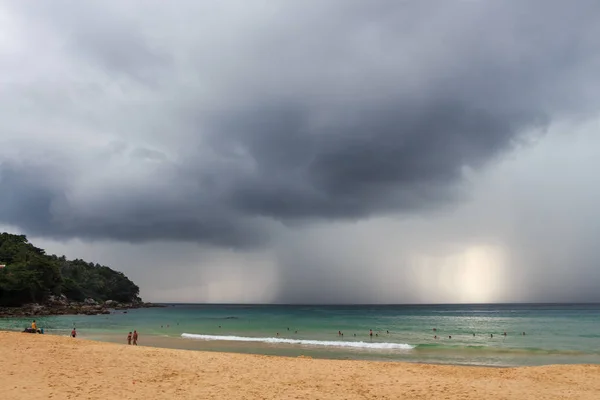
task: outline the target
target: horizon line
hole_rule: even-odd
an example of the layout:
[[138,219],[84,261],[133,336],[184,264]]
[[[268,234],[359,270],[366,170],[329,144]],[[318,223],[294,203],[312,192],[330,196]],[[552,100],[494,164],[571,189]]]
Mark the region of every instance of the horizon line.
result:
[[220,303],[198,302],[159,302],[155,301],[150,303],[154,304],[175,305],[203,305],[226,306],[457,306],[498,305],[600,305],[600,301],[586,302],[516,302],[494,303]]

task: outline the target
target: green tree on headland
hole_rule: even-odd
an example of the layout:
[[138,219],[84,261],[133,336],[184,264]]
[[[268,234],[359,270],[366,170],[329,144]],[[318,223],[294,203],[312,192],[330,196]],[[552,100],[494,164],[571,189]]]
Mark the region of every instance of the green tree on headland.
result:
[[0,270],[0,306],[20,306],[27,303],[44,302],[49,296],[63,294],[71,300],[81,301],[88,297],[98,301],[113,300],[120,302],[130,302],[139,301],[139,288],[122,273],[113,270],[106,266],[86,262],[82,260],[67,260],[64,256],[46,255],[44,250],[36,247],[29,243],[25,235],[15,235],[7,233],[0,233],[0,265],[7,265]]

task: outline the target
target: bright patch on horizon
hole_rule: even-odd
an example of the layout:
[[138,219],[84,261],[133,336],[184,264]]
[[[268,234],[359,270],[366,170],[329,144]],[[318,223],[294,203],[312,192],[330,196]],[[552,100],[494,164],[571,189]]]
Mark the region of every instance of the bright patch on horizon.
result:
[[490,246],[471,246],[460,252],[445,256],[435,256],[423,255],[416,258],[413,264],[416,278],[423,291],[432,294],[431,298],[420,300],[427,303],[445,302],[452,303],[490,303],[500,301],[500,296],[504,284],[502,273],[505,263],[505,256],[502,248]]
[[494,301],[500,291],[501,282],[500,275],[503,262],[503,255],[499,249],[488,247],[473,247],[466,250],[462,256],[459,256],[458,265],[458,271],[456,282],[459,289],[458,297],[464,302],[486,303]]

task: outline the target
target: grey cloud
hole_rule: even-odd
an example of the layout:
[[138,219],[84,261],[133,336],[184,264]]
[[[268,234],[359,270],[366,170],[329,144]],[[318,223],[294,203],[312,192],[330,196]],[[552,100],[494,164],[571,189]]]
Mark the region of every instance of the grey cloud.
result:
[[[182,192],[170,196],[160,191],[169,191],[169,186],[119,188],[102,187],[100,191],[94,190],[83,198],[84,205],[73,199],[73,194],[64,188],[64,182],[49,181],[44,170],[37,169],[34,173],[27,174],[14,170],[9,166],[0,166],[0,177],[3,187],[9,188],[4,195],[0,210],[4,222],[40,236],[64,239],[72,238],[97,239],[107,238],[135,243],[153,240],[193,240],[219,246],[234,246],[242,248],[258,245],[265,242],[264,225],[242,215],[233,215],[218,207],[216,201],[196,192],[188,192],[183,199]],[[193,215],[188,212],[192,209],[196,210]],[[101,183],[91,182],[92,187]]]
[[150,149],[144,148],[137,148],[131,151],[131,156],[146,160],[165,161],[167,160],[167,156],[164,153]]
[[339,121],[337,126],[315,129],[309,126],[310,114],[298,112],[298,108],[255,111],[253,120],[242,118],[234,120],[235,127],[216,129],[220,136],[235,131],[236,143],[242,145],[250,154],[255,166],[253,173],[243,177],[232,190],[232,196],[237,206],[250,212],[277,218],[344,217],[363,217],[373,213],[400,210],[417,210],[432,203],[443,203],[451,199],[451,185],[460,179],[463,167],[479,168],[510,147],[513,139],[530,125],[535,128],[538,123],[536,116],[524,116],[496,115],[482,110],[465,108],[453,103],[426,104],[422,107],[391,101],[384,104],[368,105],[368,110],[352,110],[350,121]]
[[[265,243],[267,232],[280,221],[286,224],[318,219],[357,219],[396,211],[411,213],[444,206],[463,197],[459,187],[465,168],[479,169],[507,153],[526,133],[542,131],[553,121],[595,113],[599,99],[595,77],[598,69],[599,7],[596,2],[426,2],[289,2],[261,7],[244,2],[226,2],[215,7],[203,2],[182,2],[176,6],[161,2],[64,2],[38,7],[38,3],[20,2],[9,9],[23,22],[40,21],[39,33],[70,44],[50,53],[55,64],[63,62],[73,75],[65,80],[65,91],[78,79],[95,81],[94,92],[75,91],[69,105],[57,106],[51,120],[46,110],[52,99],[38,98],[28,110],[26,127],[19,118],[1,114],[0,128],[30,139],[22,154],[35,147],[49,121],[60,120],[60,128],[51,130],[57,138],[75,130],[89,147],[40,144],[46,154],[60,154],[59,161],[50,160],[31,177],[32,163],[17,163],[0,149],[3,172],[0,179],[11,200],[0,208],[0,220],[39,235],[140,241],[157,240],[197,241],[222,246],[249,246]],[[29,81],[12,87],[10,100],[0,95],[0,105],[27,97],[26,86],[37,87],[45,81],[43,73],[32,69]],[[134,151],[111,154],[109,143],[121,139]],[[64,173],[69,177],[47,183],[50,177]],[[24,146],[15,140],[6,146]]]
[[139,10],[129,9],[126,4],[108,3],[93,0],[85,3],[68,0],[59,0],[51,3],[44,3],[25,1],[19,5],[31,21],[56,32],[62,45],[67,47],[71,52],[78,55],[85,61],[82,65],[105,70],[111,74],[122,74],[146,84],[153,84],[169,66],[171,59],[159,43],[153,42],[147,33],[139,29],[137,22]]
[[8,190],[3,190],[2,197],[2,202],[0,202],[0,214],[3,218],[3,222],[9,224],[17,226],[24,226],[34,231],[44,234],[50,233],[45,229],[51,224],[52,215],[51,217],[50,209],[54,196],[50,188],[44,187],[30,177],[10,169],[0,164],[0,181],[3,188],[11,188]]

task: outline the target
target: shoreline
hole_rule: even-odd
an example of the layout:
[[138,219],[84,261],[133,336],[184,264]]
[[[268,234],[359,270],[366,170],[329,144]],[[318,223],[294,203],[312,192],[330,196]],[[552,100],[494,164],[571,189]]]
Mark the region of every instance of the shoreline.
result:
[[327,360],[304,357],[287,357],[195,351],[124,345],[50,335],[37,335],[3,331],[0,334],[0,346],[3,356],[0,360],[0,397],[4,399],[69,398],[104,399],[186,399],[209,398],[248,399],[279,399],[290,398],[313,399],[361,399],[368,398],[391,399],[417,399],[442,397],[449,400],[490,398],[499,399],[561,399],[566,397],[587,400],[596,399],[600,389],[600,365],[554,365],[538,367],[497,368],[422,364],[401,362],[380,362],[356,360]]
[[[403,357],[390,356],[387,352],[362,351],[354,349],[342,349],[334,347],[320,347],[307,345],[283,344],[210,340],[196,340],[170,335],[151,333],[142,333],[140,340],[140,347],[144,347],[190,351],[247,355],[259,355],[292,358],[306,356],[314,359],[347,361],[345,360],[433,365],[500,368],[510,368],[558,365],[599,365],[597,354],[585,353],[577,354],[575,359],[571,353],[550,352],[539,354],[516,349],[508,350],[489,349],[485,352],[467,353],[464,348],[421,349],[417,346]],[[111,332],[92,332],[80,331],[77,339],[121,345],[126,345],[126,334]],[[45,336],[70,337],[70,329],[45,331]],[[0,330],[0,332],[24,333],[18,330]],[[516,363],[516,357],[521,359]],[[494,357],[496,361],[489,361]]]

